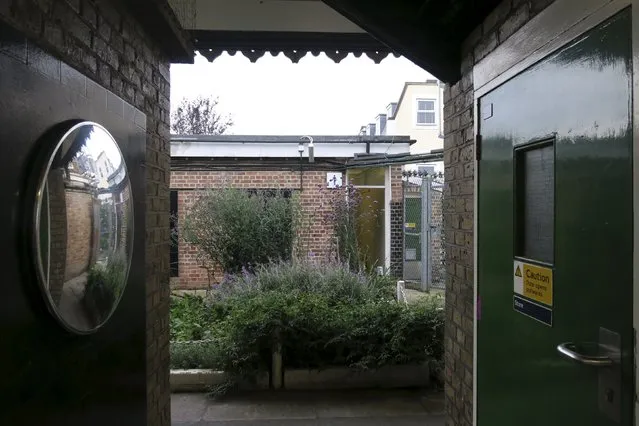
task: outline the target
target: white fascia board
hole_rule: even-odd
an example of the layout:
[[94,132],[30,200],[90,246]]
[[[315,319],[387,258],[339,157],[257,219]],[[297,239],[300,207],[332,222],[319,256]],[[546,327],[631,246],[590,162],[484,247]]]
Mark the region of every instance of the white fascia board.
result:
[[[171,144],[171,157],[212,157],[223,158],[227,157],[250,158],[299,158],[298,144],[286,143],[221,143],[174,141]],[[315,158],[351,158],[358,154],[366,153],[366,143],[333,143],[327,144],[315,143]],[[411,144],[407,143],[370,143],[370,153],[391,155],[409,153]],[[304,157],[308,157],[308,147],[305,143]]]

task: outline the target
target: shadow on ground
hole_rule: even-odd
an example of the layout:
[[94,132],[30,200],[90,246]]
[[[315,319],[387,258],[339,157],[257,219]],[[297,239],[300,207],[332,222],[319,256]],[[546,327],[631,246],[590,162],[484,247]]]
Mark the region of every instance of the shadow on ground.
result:
[[273,392],[252,393],[226,398],[222,400],[214,400],[203,394],[172,394],[172,426],[277,426],[380,426],[384,425],[403,426],[444,426],[444,411],[443,394],[430,391],[410,390],[376,390],[370,391]]

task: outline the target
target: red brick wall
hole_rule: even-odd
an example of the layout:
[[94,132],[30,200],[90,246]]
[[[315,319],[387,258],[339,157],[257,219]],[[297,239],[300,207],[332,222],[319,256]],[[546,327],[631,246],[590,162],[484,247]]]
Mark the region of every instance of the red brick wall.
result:
[[[178,190],[178,223],[182,222],[186,212],[202,194],[204,189],[228,187],[248,189],[283,189],[300,190],[300,173],[293,171],[243,171],[233,172],[199,171],[188,172],[182,171],[173,171],[171,177],[171,189]],[[323,224],[321,218],[329,210],[327,204],[329,197],[326,188],[326,171],[306,171],[304,175],[303,190],[300,195],[300,202],[305,220],[300,233],[301,241],[299,246],[306,254],[322,259],[327,259],[330,253],[332,232],[329,226]],[[220,280],[224,274],[219,270],[209,272],[198,263],[196,248],[181,241],[179,247],[179,278],[172,278],[172,287],[180,289],[202,288]]]
[[402,172],[404,166],[391,166],[391,202],[403,202]]
[[60,301],[65,280],[67,236],[66,196],[64,182],[64,170],[58,169],[49,171],[47,184],[48,188],[49,218],[50,223],[49,232],[50,244],[49,259],[49,286],[51,295],[56,306]]
[[[300,173],[296,171],[239,171],[235,172],[201,171],[173,171],[171,175],[171,190],[178,190],[178,223],[184,220],[185,213],[201,195],[203,189],[228,187],[248,189],[285,189],[300,190]],[[300,241],[297,245],[305,255],[320,260],[328,260],[332,254],[332,230],[322,219],[329,210],[330,191],[326,187],[326,171],[305,171],[304,176],[303,189],[300,198],[304,221],[299,232]],[[180,241],[178,253],[179,276],[171,279],[172,289],[191,289],[204,288],[219,281],[223,276],[222,270],[207,271],[197,260],[197,250],[190,245]],[[391,214],[402,213],[402,166],[392,166],[391,171]],[[399,232],[394,232],[391,228],[391,243],[401,247],[403,239],[400,218]],[[401,263],[401,254],[398,259],[391,259],[391,264]],[[397,272],[395,266],[392,271]]]
[[66,189],[67,238],[67,255],[65,281],[72,279],[87,271],[90,266],[93,240],[93,226],[94,206],[93,197],[91,193],[83,191]]
[[391,228],[390,232],[391,244],[390,262],[391,266],[390,274],[398,278],[403,277],[403,263],[404,241],[403,214],[404,206],[403,201],[402,166],[391,166]]

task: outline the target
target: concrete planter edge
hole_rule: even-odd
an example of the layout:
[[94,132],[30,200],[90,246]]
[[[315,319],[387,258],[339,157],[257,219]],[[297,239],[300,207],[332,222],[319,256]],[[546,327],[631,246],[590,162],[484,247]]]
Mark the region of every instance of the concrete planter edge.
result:
[[[430,368],[426,365],[410,365],[388,366],[375,370],[357,370],[344,367],[335,367],[319,370],[288,369],[283,372],[283,388],[290,390],[322,390],[392,388],[425,387],[430,387]],[[203,369],[194,369],[190,370],[170,370],[170,383],[172,392],[207,392],[211,386],[223,383],[227,377],[225,372]],[[247,390],[269,390],[269,374],[265,374],[253,384],[247,384],[240,386]]]

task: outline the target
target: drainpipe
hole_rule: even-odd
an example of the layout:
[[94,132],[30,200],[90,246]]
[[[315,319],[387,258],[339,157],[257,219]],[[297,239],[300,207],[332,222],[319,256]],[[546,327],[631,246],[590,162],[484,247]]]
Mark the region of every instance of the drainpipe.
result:
[[437,113],[438,113],[439,121],[438,125],[439,129],[439,133],[438,137],[443,140],[443,121],[444,117],[443,116],[442,91],[442,85],[441,81],[438,81],[438,106],[437,104],[438,109]]
[[298,150],[300,157],[300,191],[303,191],[303,158],[304,146],[302,142],[301,141],[298,145]]

